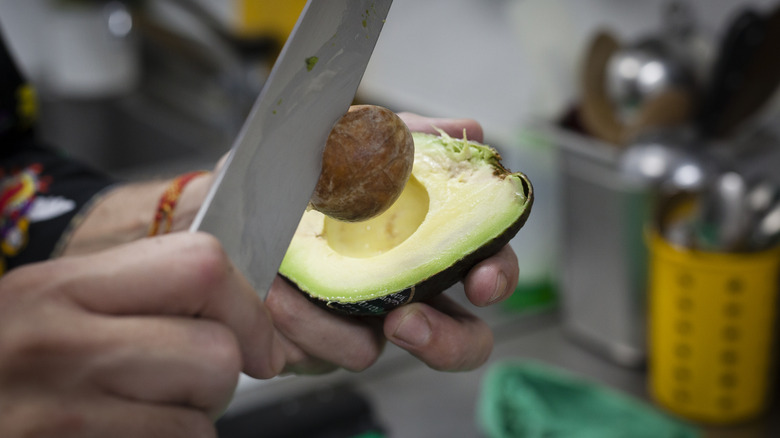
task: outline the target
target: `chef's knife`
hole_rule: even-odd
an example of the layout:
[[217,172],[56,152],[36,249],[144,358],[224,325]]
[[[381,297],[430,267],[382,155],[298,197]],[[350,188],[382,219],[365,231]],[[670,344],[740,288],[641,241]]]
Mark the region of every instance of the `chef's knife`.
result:
[[218,238],[231,260],[248,279],[258,293],[264,297],[272,283],[297,226],[312,194],[320,173],[322,152],[331,128],[350,106],[374,48],[392,1],[384,0],[309,0],[274,65],[270,75],[228,155],[191,227],[192,231],[205,231]]

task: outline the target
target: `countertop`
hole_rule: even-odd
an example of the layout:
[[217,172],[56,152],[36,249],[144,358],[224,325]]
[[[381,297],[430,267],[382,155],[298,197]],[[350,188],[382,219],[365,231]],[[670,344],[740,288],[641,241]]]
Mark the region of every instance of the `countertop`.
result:
[[[472,309],[491,324],[495,337],[494,350],[487,364],[474,371],[457,373],[438,372],[430,369],[404,352],[391,346],[375,366],[362,373],[337,372],[331,375],[318,377],[291,377],[269,382],[244,382],[228,415],[240,413],[257,405],[283,399],[288,400],[295,394],[327,388],[347,387],[362,396],[369,405],[375,419],[389,437],[407,438],[440,437],[483,437],[476,422],[476,405],[482,386],[482,379],[493,364],[509,359],[533,361],[558,367],[582,378],[619,391],[651,404],[646,388],[646,372],[641,369],[623,367],[613,364],[570,338],[562,327],[559,314],[555,309],[523,314],[510,312],[497,305],[492,308]],[[699,425],[703,438],[760,438],[780,436],[780,409],[775,407],[762,417],[745,424],[727,427],[710,427]],[[459,291],[455,290],[451,294],[458,297]]]
[[[600,383],[650,403],[646,389],[646,374],[644,370],[624,368],[610,363],[571,341],[562,328],[556,311],[542,314],[512,318],[494,327],[496,338],[495,349],[489,362],[478,370],[467,373],[439,373],[420,365],[400,367],[394,372],[358,383],[356,387],[365,392],[375,407],[381,423],[387,426],[390,437],[482,437],[475,421],[477,398],[481,390],[481,380],[491,364],[507,359],[530,360],[560,367],[588,380]],[[776,407],[762,418],[742,425],[731,427],[701,427],[703,437],[719,438],[738,437],[751,438],[780,436],[780,417]]]

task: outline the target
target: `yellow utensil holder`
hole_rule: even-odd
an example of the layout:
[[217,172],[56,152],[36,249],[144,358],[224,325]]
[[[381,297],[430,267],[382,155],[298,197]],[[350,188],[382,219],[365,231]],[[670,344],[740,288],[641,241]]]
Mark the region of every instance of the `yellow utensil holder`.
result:
[[715,424],[735,423],[758,416],[768,404],[772,385],[773,352],[780,253],[778,249],[756,253],[709,253],[674,247],[654,233],[650,236],[649,299],[649,385],[651,394],[657,403],[674,413],[692,420]]

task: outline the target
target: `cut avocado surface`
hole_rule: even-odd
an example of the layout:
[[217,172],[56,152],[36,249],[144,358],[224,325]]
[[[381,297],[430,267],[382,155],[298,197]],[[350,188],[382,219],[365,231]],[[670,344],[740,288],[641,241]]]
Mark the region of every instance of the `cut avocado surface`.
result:
[[475,264],[498,251],[517,233],[529,215],[533,199],[532,185],[523,173],[512,173],[502,166],[497,151],[485,145],[442,135],[414,133],[415,156],[412,174],[400,197],[387,211],[376,217],[362,222],[341,222],[310,209],[304,214],[280,268],[280,274],[293,283],[313,301],[328,308],[347,314],[381,314],[406,303],[424,300],[441,292],[463,278]]

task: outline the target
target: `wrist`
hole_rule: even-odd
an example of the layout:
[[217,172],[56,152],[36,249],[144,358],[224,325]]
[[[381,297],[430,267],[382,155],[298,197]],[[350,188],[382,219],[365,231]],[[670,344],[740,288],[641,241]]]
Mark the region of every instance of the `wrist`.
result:
[[186,230],[192,222],[210,187],[212,178],[211,173],[204,171],[197,171],[183,174],[168,182],[166,189],[161,194],[148,232],[150,236],[172,232]]
[[193,178],[187,185],[183,187],[172,219],[171,232],[188,230],[207,195],[213,182],[213,172],[205,172]]
[[[176,178],[171,180],[129,184],[113,189],[92,206],[83,216],[73,231],[62,244],[62,248],[56,256],[66,256],[91,253],[143,238],[148,235],[153,222],[157,222],[157,233],[185,230],[189,228],[207,194],[213,180],[213,175],[209,172],[203,172],[193,176],[184,185]],[[161,203],[169,207],[170,227],[168,230],[168,217],[159,215]]]

